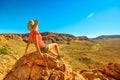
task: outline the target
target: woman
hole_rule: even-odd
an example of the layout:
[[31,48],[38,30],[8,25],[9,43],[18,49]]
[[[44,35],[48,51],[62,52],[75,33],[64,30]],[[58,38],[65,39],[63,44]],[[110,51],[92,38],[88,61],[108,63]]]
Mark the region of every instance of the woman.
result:
[[47,44],[46,44],[43,42],[41,34],[38,32],[38,21],[36,20],[32,20],[28,22],[28,26],[27,26],[29,31],[30,31],[27,45],[25,51],[25,55],[28,54],[28,48],[31,42],[35,45],[36,48],[38,53],[39,53],[41,58],[43,58],[43,53],[47,53],[54,57],[55,58],[59,58],[60,57],[59,54],[59,48],[57,43]]

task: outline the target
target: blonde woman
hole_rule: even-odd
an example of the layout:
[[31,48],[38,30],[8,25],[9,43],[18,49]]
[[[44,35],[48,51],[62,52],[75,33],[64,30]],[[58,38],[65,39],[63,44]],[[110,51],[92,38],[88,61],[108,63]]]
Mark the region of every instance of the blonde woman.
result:
[[36,20],[32,20],[28,22],[28,26],[27,26],[29,31],[30,31],[27,45],[25,51],[25,55],[28,54],[28,48],[31,42],[35,45],[37,51],[40,55],[40,59],[41,58],[43,57],[43,53],[47,53],[54,57],[55,58],[59,58],[60,57],[59,54],[59,48],[57,43],[47,44],[46,45],[42,39],[42,36],[41,35],[38,31],[38,21]]

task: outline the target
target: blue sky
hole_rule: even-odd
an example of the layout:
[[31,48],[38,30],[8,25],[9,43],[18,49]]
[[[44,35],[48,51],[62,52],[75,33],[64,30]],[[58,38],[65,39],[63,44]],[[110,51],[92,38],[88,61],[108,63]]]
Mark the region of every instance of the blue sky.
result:
[[0,33],[26,33],[30,32],[27,29],[27,23],[29,20],[36,19],[39,21],[39,32],[50,32],[65,33],[72,34],[76,36],[81,36],[96,37],[100,35],[105,35],[120,34],[120,0],[0,0]]

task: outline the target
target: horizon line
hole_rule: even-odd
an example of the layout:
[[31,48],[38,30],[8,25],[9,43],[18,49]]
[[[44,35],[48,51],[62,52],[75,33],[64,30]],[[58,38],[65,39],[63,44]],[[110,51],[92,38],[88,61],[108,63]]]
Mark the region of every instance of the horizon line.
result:
[[[89,38],[95,38],[101,36],[109,36],[120,35],[120,34],[102,34],[95,37],[92,37],[84,35],[76,35],[68,33],[64,33],[54,32],[49,32],[52,33],[63,34],[67,34],[72,35],[76,37],[85,36]],[[29,34],[29,32],[21,32],[15,33],[17,32],[13,33],[15,32],[7,33],[8,32],[4,33],[0,33],[0,35],[3,34]],[[47,33],[47,31],[45,32],[39,32],[42,33]]]

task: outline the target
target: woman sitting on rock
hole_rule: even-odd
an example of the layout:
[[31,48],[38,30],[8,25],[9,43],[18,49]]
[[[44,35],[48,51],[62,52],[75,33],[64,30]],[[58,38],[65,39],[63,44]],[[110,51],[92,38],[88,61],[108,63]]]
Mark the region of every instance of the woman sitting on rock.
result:
[[28,48],[31,42],[35,45],[36,48],[38,53],[40,54],[40,58],[43,58],[43,53],[47,53],[54,57],[55,58],[60,58],[59,52],[59,48],[57,43],[47,44],[46,45],[42,39],[42,36],[41,35],[38,31],[38,21],[36,20],[32,20],[28,22],[28,26],[27,26],[29,31],[30,31],[27,45],[25,51],[25,55],[28,54]]

